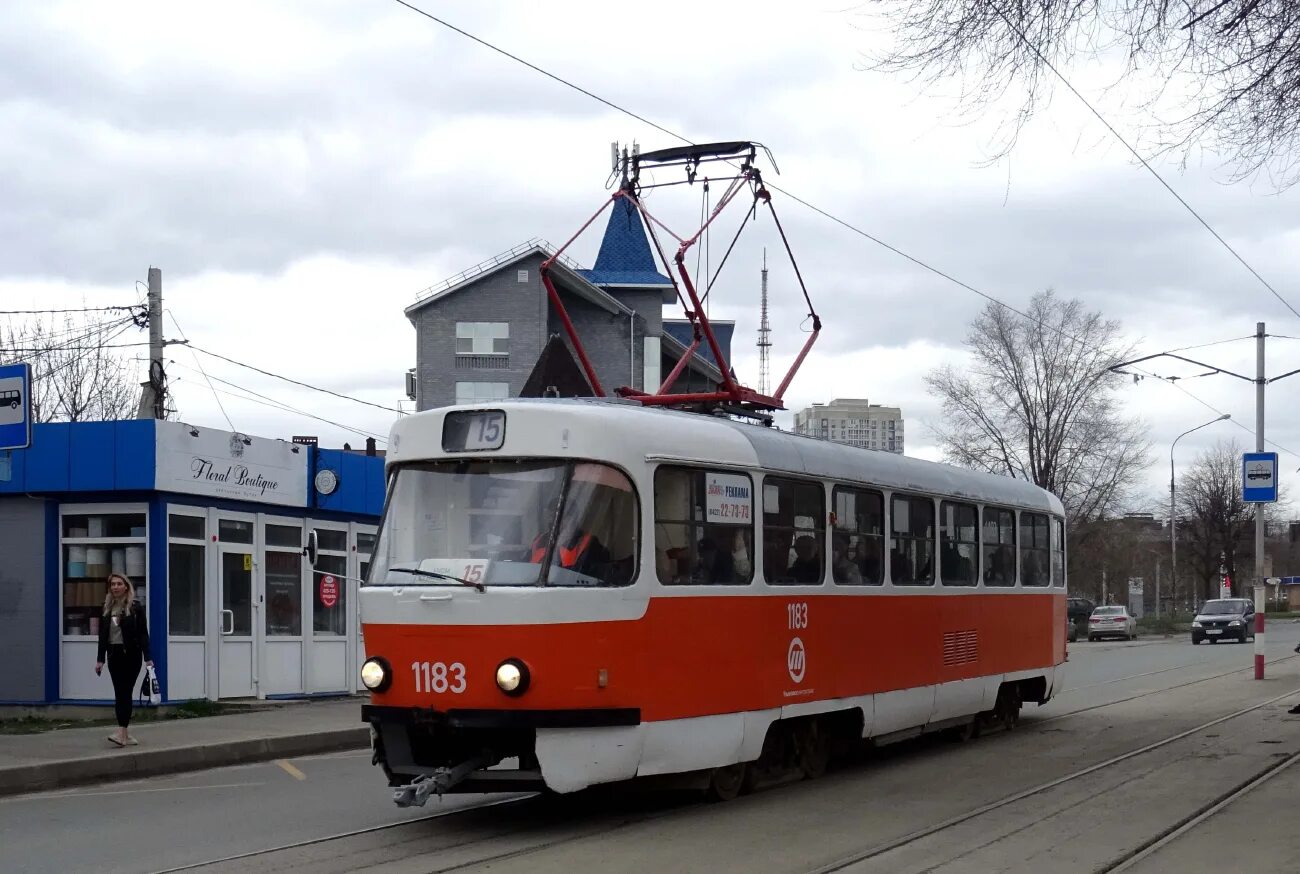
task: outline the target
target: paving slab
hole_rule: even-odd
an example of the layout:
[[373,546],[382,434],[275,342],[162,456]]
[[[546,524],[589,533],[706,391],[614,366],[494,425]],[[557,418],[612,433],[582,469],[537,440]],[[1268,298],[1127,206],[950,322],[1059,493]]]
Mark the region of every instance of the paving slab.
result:
[[143,722],[131,725],[131,733],[140,744],[120,749],[106,739],[115,726],[72,728],[25,735],[0,735],[0,795],[10,795],[117,779],[147,776],[366,747],[369,743],[369,729],[360,720],[362,697],[287,702],[267,709],[197,718]]

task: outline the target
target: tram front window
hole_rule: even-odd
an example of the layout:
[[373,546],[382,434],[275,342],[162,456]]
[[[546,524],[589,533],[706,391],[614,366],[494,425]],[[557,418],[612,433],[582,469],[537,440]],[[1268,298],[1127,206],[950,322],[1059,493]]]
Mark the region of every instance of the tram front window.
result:
[[445,575],[483,586],[620,586],[633,582],[637,560],[638,508],[633,486],[623,472],[599,463],[560,461],[492,461],[441,461],[402,466],[396,473],[370,572],[368,585],[456,585],[432,575]]

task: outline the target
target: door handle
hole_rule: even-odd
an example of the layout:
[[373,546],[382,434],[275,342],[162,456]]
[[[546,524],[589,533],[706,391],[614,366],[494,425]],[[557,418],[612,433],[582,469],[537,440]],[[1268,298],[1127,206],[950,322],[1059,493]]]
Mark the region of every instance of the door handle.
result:
[[421,594],[418,599],[423,602],[434,602],[449,601],[453,599],[452,593],[435,593],[431,594]]
[[[233,610],[224,609],[220,611],[222,616],[222,635],[232,635],[234,632],[234,615]],[[227,619],[229,622],[229,627],[226,626]]]

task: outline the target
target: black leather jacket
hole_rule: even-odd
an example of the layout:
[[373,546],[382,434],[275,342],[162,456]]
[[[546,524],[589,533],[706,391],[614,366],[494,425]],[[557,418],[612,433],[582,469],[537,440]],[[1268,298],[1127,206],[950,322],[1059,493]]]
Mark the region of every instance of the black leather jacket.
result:
[[[133,601],[128,612],[121,620],[123,643],[128,652],[137,651],[142,653],[144,661],[152,661],[151,651],[145,611],[138,601]],[[109,616],[102,616],[99,629],[97,662],[104,662],[109,645],[111,620]]]

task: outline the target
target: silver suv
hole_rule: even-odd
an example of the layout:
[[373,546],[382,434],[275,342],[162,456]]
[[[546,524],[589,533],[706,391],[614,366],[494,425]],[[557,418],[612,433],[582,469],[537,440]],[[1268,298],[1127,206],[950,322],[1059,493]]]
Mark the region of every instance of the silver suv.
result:
[[1225,638],[1243,642],[1254,636],[1255,611],[1251,599],[1216,599],[1205,602],[1192,622],[1191,635],[1193,645],[1209,639],[1212,643]]

